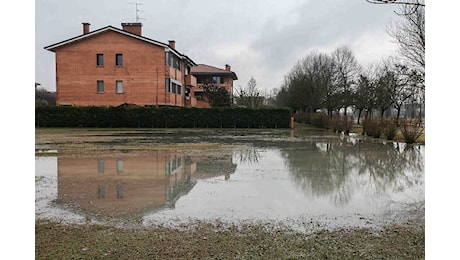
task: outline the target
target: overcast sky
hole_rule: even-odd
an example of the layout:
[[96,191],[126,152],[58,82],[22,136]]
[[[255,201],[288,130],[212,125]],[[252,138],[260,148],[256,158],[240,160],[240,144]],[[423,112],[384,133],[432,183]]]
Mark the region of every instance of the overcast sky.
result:
[[[170,40],[176,40],[176,50],[184,53],[198,64],[205,64],[222,68],[229,63],[238,76],[235,86],[246,86],[252,75],[256,79],[258,88],[268,91],[281,85],[285,76],[297,61],[314,50],[329,53],[344,44],[352,49],[359,63],[364,65],[394,53],[395,45],[385,30],[391,21],[397,18],[394,5],[372,5],[363,0],[288,0],[284,1],[274,0],[164,0],[146,1],[138,0],[143,26],[143,36],[166,43]],[[82,0],[74,1],[52,0],[35,0],[35,80],[48,90],[55,91],[55,76],[54,53],[44,50],[44,47],[82,34],[82,22],[91,23],[91,31],[110,25],[120,28],[122,22],[135,22],[136,20],[135,0]]]

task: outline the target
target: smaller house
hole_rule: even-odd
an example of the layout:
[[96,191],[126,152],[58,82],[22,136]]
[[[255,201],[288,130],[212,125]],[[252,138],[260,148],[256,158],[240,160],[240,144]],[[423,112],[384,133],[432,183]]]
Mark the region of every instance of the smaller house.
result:
[[199,64],[191,68],[191,74],[196,77],[197,83],[195,88],[194,86],[191,90],[192,97],[196,98],[196,107],[210,107],[209,101],[205,94],[205,88],[208,86],[216,86],[224,88],[229,92],[231,99],[232,104],[233,102],[233,81],[238,79],[238,78],[235,72],[231,71],[231,66],[227,64],[224,69],[222,69],[208,65],[203,64]]

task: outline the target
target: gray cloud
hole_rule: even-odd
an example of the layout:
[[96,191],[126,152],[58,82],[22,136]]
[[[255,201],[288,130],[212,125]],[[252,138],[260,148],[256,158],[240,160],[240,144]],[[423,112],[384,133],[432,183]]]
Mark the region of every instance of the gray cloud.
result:
[[[367,60],[372,51],[373,38],[380,40],[388,38],[384,28],[395,15],[392,11],[392,7],[368,4],[365,0],[306,0],[302,1],[248,0],[221,1],[209,0],[158,0],[154,1],[143,1],[140,14],[143,25],[143,34],[147,37],[163,42],[174,39],[178,50],[184,52],[196,62],[221,67],[228,63],[238,75],[239,81],[235,84],[245,86],[252,75],[258,82],[258,86],[268,90],[280,86],[284,76],[296,61],[312,49],[328,49],[338,45],[349,44],[357,50],[356,56]],[[54,54],[46,51],[43,47],[81,34],[81,22],[90,22],[92,30],[109,25],[119,27],[122,22],[135,21],[135,6],[128,3],[131,1],[110,0],[89,1],[37,0],[35,14],[35,68],[35,80],[51,91],[55,89],[54,62]],[[381,45],[390,50],[391,44]],[[385,51],[379,50],[378,55],[384,55]],[[359,39],[365,39],[360,44]]]
[[[298,7],[289,14],[295,18],[295,23],[285,26],[278,25],[276,20],[268,22],[260,34],[260,36],[250,47],[263,54],[265,64],[275,68],[289,64],[302,57],[298,56],[308,49],[320,46],[328,46],[335,43],[339,46],[344,40],[351,42],[363,34],[370,31],[378,31],[382,34],[386,34],[384,28],[388,20],[395,16],[388,7],[380,9],[368,4],[364,1],[332,1],[309,1]],[[385,11],[382,16],[382,10]]]

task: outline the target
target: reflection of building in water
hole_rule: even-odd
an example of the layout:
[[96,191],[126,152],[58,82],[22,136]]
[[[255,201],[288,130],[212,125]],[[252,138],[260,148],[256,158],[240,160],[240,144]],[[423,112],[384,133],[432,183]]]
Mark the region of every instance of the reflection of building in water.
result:
[[193,175],[193,179],[205,179],[224,175],[225,180],[229,179],[231,174],[235,172],[237,165],[233,163],[232,154],[228,154],[221,156],[215,156],[211,157],[207,156],[196,156],[192,158],[196,163],[196,170]]
[[194,186],[196,178],[206,178],[224,175],[226,179],[235,171],[236,167],[231,161],[232,155],[230,154],[216,160],[216,158],[210,159],[202,157],[193,157],[169,153],[157,153],[153,155],[119,157],[81,158],[58,158],[58,203],[75,206],[79,209],[98,216],[118,217],[142,214],[166,206],[174,206],[175,201],[181,196],[188,193]]

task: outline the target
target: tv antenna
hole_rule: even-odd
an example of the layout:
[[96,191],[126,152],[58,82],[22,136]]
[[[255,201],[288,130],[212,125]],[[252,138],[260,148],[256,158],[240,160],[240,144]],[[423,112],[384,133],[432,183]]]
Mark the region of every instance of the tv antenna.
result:
[[136,17],[136,23],[140,21],[138,20],[145,20],[144,18],[140,18],[139,16],[139,12],[143,11],[139,9],[139,6],[144,4],[136,2],[134,3],[128,3],[134,5],[135,5]]

